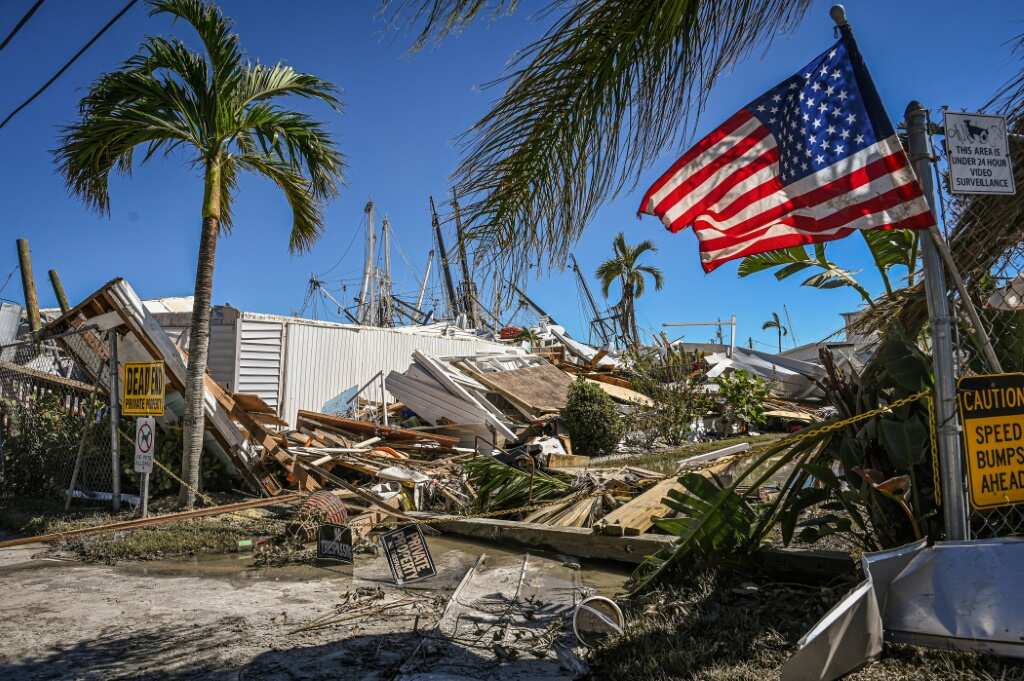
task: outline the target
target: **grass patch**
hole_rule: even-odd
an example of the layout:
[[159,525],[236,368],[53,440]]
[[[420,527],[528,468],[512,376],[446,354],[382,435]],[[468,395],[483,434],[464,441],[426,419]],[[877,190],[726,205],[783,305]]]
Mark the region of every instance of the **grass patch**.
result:
[[[669,475],[673,474],[681,460],[740,443],[749,443],[753,446],[772,442],[786,435],[781,433],[770,433],[752,436],[740,436],[707,442],[693,443],[674,448],[644,453],[635,454],[615,459],[614,463],[626,464],[659,472]],[[605,465],[595,462],[591,465]]]
[[[236,550],[238,541],[259,536],[283,538],[286,523],[274,518],[262,509],[252,509],[226,515],[185,520],[158,526],[71,538],[53,544],[61,551],[70,553],[83,561],[113,564],[125,560],[143,560],[210,553],[221,553]],[[0,504],[0,527],[13,534],[24,536],[57,533],[132,519],[132,513],[112,514],[100,507],[73,507],[70,512],[64,514],[62,502],[54,500],[18,498]]]
[[[595,650],[591,662],[595,679],[643,679],[647,681],[682,679],[701,681],[762,681],[778,678],[783,664],[795,650],[797,640],[852,586],[846,583],[830,587],[756,582],[748,575],[724,569],[688,578],[684,584],[653,592],[627,604],[627,625],[624,635]],[[989,681],[1024,678],[1024,664],[971,653],[951,653],[919,649],[908,646],[886,645],[882,658],[846,678],[852,681]]]

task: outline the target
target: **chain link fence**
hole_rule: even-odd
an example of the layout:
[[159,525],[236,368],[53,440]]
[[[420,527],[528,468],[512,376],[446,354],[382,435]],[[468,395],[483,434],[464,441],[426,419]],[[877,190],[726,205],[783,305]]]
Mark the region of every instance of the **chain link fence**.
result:
[[85,367],[63,348],[64,342],[84,342],[84,334],[91,334],[90,342],[104,342],[104,335],[88,329],[56,340],[20,342],[0,347],[0,501],[19,497],[54,498],[90,499],[107,502],[111,498],[114,471],[111,455],[109,398],[105,386],[109,380],[109,366]]
[[[953,194],[950,190],[948,151],[942,134],[933,138],[935,160],[933,166],[939,188],[939,207],[950,250],[998,363],[992,362],[985,348],[979,346],[964,300],[957,295],[952,279],[947,282],[953,297],[955,367],[959,378],[978,374],[1024,372],[1024,108],[1013,101],[1004,99],[997,110],[1007,115],[1008,141],[1018,194],[1011,196]],[[973,539],[1024,534],[1024,504],[987,510],[970,508],[970,530]]]

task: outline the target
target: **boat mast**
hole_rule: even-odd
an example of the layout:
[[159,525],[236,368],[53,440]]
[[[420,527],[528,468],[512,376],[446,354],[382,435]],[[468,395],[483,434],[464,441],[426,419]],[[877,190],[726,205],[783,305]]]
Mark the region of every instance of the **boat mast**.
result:
[[430,196],[430,204],[432,215],[432,222],[434,229],[446,286],[447,300],[450,314],[456,318],[459,314],[459,308],[451,274],[447,252],[444,243],[439,219],[436,211],[436,207],[432,196]]
[[475,290],[475,284],[469,273],[463,228],[461,222],[460,209],[454,189],[451,205],[452,205],[455,219],[458,243],[458,254],[462,276],[462,294],[465,312],[473,328],[479,328],[480,320],[477,309]]
[[380,326],[392,326],[392,285],[390,235],[391,229],[389,218],[385,216],[382,222],[382,246],[384,266],[384,273],[380,283]]
[[416,309],[418,312],[422,312],[422,305],[425,294],[428,281],[431,270],[432,262],[434,254],[434,249],[431,249],[428,254],[428,261],[426,267],[420,286],[416,304]]
[[369,316],[369,309],[372,304],[369,300],[371,279],[374,272],[375,242],[374,211],[374,204],[370,199],[363,210],[367,216],[367,238],[363,277],[358,300],[357,318],[361,324],[366,324]]

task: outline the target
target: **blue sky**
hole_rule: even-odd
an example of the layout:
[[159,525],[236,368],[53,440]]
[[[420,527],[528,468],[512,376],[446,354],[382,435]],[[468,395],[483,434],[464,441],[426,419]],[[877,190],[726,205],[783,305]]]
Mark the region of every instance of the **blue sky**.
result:
[[[327,233],[312,252],[295,257],[287,252],[290,215],[283,197],[264,180],[245,178],[237,194],[234,231],[219,242],[214,301],[254,311],[289,313],[301,307],[310,273],[324,273],[335,295],[351,296],[363,257],[359,231],[368,197],[391,219],[397,240],[394,264],[399,291],[413,290],[431,245],[428,195],[442,201],[458,159],[455,137],[483,114],[501,91],[479,87],[499,76],[515,51],[545,30],[540,3],[525,1],[512,17],[480,21],[465,32],[415,54],[408,53],[411,33],[390,31],[376,14],[377,2],[222,0],[249,57],[264,62],[283,61],[338,84],[346,107],[340,116],[322,107],[298,105],[320,116],[336,137],[349,162],[347,185],[326,210]],[[131,55],[145,34],[174,34],[194,42],[186,26],[151,17],[137,5],[47,92],[0,131],[3,172],[0,286],[16,264],[15,237],[29,238],[43,305],[56,304],[45,277],[49,268],[59,269],[72,304],[115,275],[127,278],[144,297],[190,294],[193,282],[202,187],[199,175],[182,157],[158,159],[111,183],[112,215],[100,217],[67,193],[51,159],[60,126],[73,120],[78,100],[92,80]],[[916,98],[933,108],[978,108],[1019,66],[1007,41],[1024,31],[1024,12],[1004,1],[871,2],[846,2],[858,40],[891,117],[898,120],[908,100]],[[778,283],[769,273],[739,280],[733,263],[705,276],[699,265],[695,237],[688,231],[671,235],[653,218],[635,219],[636,205],[645,188],[686,148],[669,148],[638,184],[607,203],[587,229],[575,255],[588,275],[609,254],[612,237],[621,229],[631,242],[651,238],[660,250],[649,260],[666,272],[666,289],[648,293],[639,303],[638,317],[644,330],[657,331],[663,321],[711,320],[737,315],[739,339],[774,345],[774,333],[760,331],[761,323],[786,303],[800,343],[821,339],[841,326],[839,312],[855,309],[859,299],[852,291],[799,288],[796,280]],[[48,0],[0,56],[5,85],[0,92],[0,114],[5,115],[31,93],[123,5],[123,0]],[[779,36],[769,49],[758,47],[713,90],[697,132],[702,134],[806,63],[834,39],[827,3],[815,3],[796,32]],[[585,322],[572,272],[555,272],[528,282],[527,291],[560,322],[585,339]],[[862,278],[877,292],[861,240],[856,237],[832,244],[832,258],[863,272]],[[5,34],[33,2],[9,0],[0,5],[0,33]],[[0,295],[20,302],[21,290],[15,274]],[[707,331],[690,331],[687,340],[707,340]]]

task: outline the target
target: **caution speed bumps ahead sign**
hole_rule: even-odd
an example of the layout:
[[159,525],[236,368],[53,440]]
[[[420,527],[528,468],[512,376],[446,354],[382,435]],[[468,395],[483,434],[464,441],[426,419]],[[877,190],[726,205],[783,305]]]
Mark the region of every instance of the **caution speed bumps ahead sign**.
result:
[[1024,503],[1024,373],[1013,373],[964,377],[959,380],[957,390],[958,405],[963,430],[971,504],[980,509]]
[[121,413],[126,416],[160,416],[164,415],[165,387],[164,362],[149,362],[147,363],[125,363],[122,384],[123,388],[122,392]]

